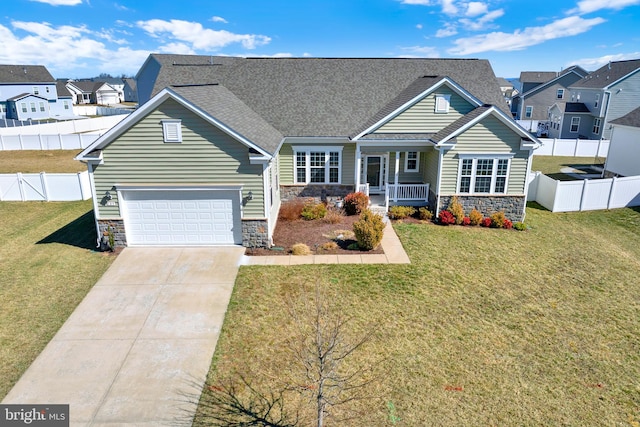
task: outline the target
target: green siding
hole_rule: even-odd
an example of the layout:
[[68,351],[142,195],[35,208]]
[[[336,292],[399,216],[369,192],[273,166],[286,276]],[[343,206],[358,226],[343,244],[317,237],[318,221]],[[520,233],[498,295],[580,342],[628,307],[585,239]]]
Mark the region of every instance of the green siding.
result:
[[438,163],[439,153],[437,150],[433,149],[429,151],[424,153],[424,166],[425,182],[430,183],[430,191],[435,193],[437,190],[436,186],[437,186]]
[[[407,184],[424,183],[426,172],[426,160],[427,153],[416,149],[411,151],[419,151],[419,167],[417,172],[405,172],[404,168],[406,152],[400,152],[399,169],[400,171],[397,182]],[[395,152],[389,152],[389,182],[394,183],[395,167]]]
[[[475,108],[474,106],[455,92],[447,87],[441,87],[389,121],[379,128],[373,133],[400,133],[404,132],[413,133],[435,133]],[[451,95],[450,102],[450,108],[448,113],[435,113],[435,94],[447,94]]]
[[[103,150],[104,164],[95,167],[94,178],[98,198],[108,190],[113,194],[114,206],[103,206],[99,204],[99,218],[113,218],[121,216],[116,195],[112,187],[117,184],[225,184],[244,185],[244,195],[251,191],[254,198],[243,207],[243,218],[264,218],[264,207],[262,165],[250,165],[247,147],[185,108],[173,100],[168,100],[120,136]],[[164,143],[161,123],[162,119],[182,119],[182,143]]]
[[508,179],[508,195],[523,195],[526,179],[527,161],[529,157],[529,150],[520,150],[521,137],[497,119],[493,117],[488,117],[459,136],[455,147],[444,154],[441,182],[441,195],[453,195],[456,191],[459,161],[458,153],[472,154],[505,153],[516,153],[512,160]]
[[[294,146],[302,146],[307,145],[315,147],[324,147],[328,148],[342,146],[342,180],[340,184],[347,185],[354,185],[355,167],[355,144],[350,143],[340,144],[331,144],[323,145],[320,140],[318,143],[307,144],[295,143]],[[280,184],[285,185],[290,185],[294,184],[294,158],[292,144],[286,143],[281,147],[280,154]]]

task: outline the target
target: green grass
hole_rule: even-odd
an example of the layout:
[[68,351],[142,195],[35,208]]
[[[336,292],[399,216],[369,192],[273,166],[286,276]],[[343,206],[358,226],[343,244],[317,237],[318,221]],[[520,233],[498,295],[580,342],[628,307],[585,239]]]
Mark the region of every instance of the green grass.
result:
[[105,254],[92,251],[95,244],[95,229],[91,201],[78,202],[0,202],[0,400],[4,397],[61,326],[97,280],[108,267],[114,258]]
[[0,151],[0,173],[37,173],[41,172],[54,173],[70,173],[86,171],[87,169],[86,164],[72,159],[81,151],[77,150],[13,150],[11,151]]
[[[604,159],[599,157],[582,157],[560,156],[533,156],[531,171],[539,171],[557,180],[565,181],[579,179],[562,172],[562,169],[569,167],[578,170],[578,173],[586,173],[583,169],[592,165],[604,166]],[[588,173],[594,173],[590,171]]]
[[[311,290],[318,281],[331,296],[336,310],[354,315],[353,329],[361,331],[374,321],[378,326],[372,343],[356,355],[355,366],[381,360],[383,376],[367,390],[370,400],[353,404],[360,415],[350,426],[390,426],[389,401],[400,421],[397,425],[513,425],[524,426],[557,425],[583,426],[637,425],[640,418],[640,209],[553,214],[533,204],[528,208],[526,222],[532,228],[525,232],[480,228],[444,227],[427,224],[395,224],[396,230],[413,263],[409,265],[329,265],[278,267],[241,267],[209,376],[209,383],[213,385],[234,371],[251,372],[256,386],[265,389],[278,387],[295,367],[284,343],[291,323],[285,306],[297,303],[301,289]],[[195,425],[206,425],[206,396],[204,392]]]

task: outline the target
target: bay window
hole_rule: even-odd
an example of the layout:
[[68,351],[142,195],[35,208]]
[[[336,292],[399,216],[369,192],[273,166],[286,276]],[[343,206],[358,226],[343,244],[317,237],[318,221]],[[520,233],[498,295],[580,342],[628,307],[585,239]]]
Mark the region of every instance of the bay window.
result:
[[458,186],[457,192],[463,194],[505,194],[507,190],[508,173],[510,164],[510,157],[501,156],[499,157],[475,157],[461,156],[459,167]]
[[295,171],[294,175],[295,183],[306,184],[310,183],[315,184],[337,184],[341,182],[341,161],[342,147],[334,147],[330,148],[320,147],[293,147],[295,163]]

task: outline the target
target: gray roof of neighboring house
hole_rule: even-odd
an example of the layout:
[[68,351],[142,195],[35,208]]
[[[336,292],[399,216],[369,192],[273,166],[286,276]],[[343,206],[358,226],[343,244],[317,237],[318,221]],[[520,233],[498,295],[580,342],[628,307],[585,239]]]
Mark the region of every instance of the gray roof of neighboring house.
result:
[[611,121],[612,124],[615,124],[636,127],[640,127],[640,108],[636,108],[638,109],[633,110],[629,113],[621,117]]
[[41,65],[0,65],[0,83],[53,83],[56,81],[45,67]]
[[154,85],[152,96],[166,87],[179,85],[220,83],[244,104],[284,136],[297,136],[342,137],[351,135],[378,116],[384,108],[389,109],[407,97],[405,93],[415,93],[418,79],[424,76],[447,76],[481,101],[493,104],[508,111],[489,61],[474,59],[407,59],[385,58],[252,58],[154,54],[150,57],[162,64]]
[[513,83],[509,81],[502,77],[498,77],[497,80],[498,85],[501,87],[508,87],[512,88],[514,87]]
[[590,113],[590,111],[584,103],[574,102],[566,102],[564,111],[567,113]]
[[67,97],[72,98],[73,96],[66,86],[66,81],[57,80],[56,83],[56,89],[58,97],[59,98],[63,97],[61,98]]
[[557,77],[558,73],[554,72],[540,71],[530,71],[526,72],[521,72],[519,79],[521,83],[544,83],[548,81]]
[[585,88],[600,89],[605,88],[634,71],[640,69],[640,59],[634,60],[610,62],[570,86],[572,88]]
[[215,84],[213,85],[172,87],[171,90],[195,105],[215,119],[220,121],[234,131],[248,140],[253,142],[273,155],[278,148],[283,135],[275,129],[256,113],[223,86]]
[[135,91],[137,87],[137,82],[135,79],[131,78],[125,78],[124,80],[125,84],[132,88],[130,89]]
[[41,96],[36,95],[29,93],[23,93],[7,99],[7,101],[17,101],[24,98],[31,97],[38,98],[43,100],[47,100],[47,99]]
[[[98,82],[90,81],[71,81],[73,82],[68,82],[79,89],[83,92],[88,93],[92,93],[98,90],[107,83],[103,81],[96,81]],[[115,91],[115,89],[111,88],[112,91]]]

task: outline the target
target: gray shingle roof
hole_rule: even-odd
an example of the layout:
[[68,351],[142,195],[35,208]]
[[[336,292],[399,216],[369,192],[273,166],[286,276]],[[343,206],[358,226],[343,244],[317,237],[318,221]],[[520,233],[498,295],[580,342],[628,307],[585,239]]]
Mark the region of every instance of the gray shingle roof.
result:
[[571,85],[570,88],[587,88],[600,89],[608,86],[632,72],[640,68],[640,59],[633,60],[612,62],[591,73],[587,76]]
[[522,83],[544,83],[552,79],[556,78],[558,74],[556,72],[538,71],[530,71],[526,72],[521,72],[519,81]]
[[621,117],[611,121],[612,124],[625,125],[627,126],[638,127],[640,128],[640,108],[638,108]]
[[56,89],[58,97],[73,97],[70,91],[67,89],[65,81],[57,80],[56,83]]
[[207,85],[200,86],[171,87],[173,91],[197,106],[205,112],[247,139],[265,150],[270,154],[275,154],[283,135],[275,129],[222,85]]
[[135,91],[137,88],[137,82],[135,79],[131,78],[125,78],[124,81],[131,89],[131,90]]
[[384,58],[251,58],[153,54],[151,59],[157,61],[161,66],[154,84],[153,96],[167,86],[178,85],[219,83],[231,92],[249,108],[284,136],[296,136],[343,137],[352,135],[385,108],[391,108],[392,103],[405,90],[412,92],[410,85],[423,76],[447,76],[483,102],[493,104],[508,112],[489,61],[474,59],[406,59]]
[[432,136],[431,139],[434,143],[438,144],[446,138],[478,117],[484,113],[493,106],[487,105],[482,106],[478,107],[461,117]]
[[56,81],[45,67],[41,65],[0,65],[0,83],[53,83]]

